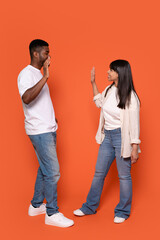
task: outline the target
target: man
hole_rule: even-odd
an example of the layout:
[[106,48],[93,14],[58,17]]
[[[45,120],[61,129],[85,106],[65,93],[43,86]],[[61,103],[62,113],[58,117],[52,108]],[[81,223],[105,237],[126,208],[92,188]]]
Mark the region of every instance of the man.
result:
[[[58,160],[56,150],[56,136],[57,124],[55,119],[55,115],[47,83],[49,76],[49,67],[50,63],[49,46],[47,42],[39,39],[35,39],[30,43],[29,48],[31,60],[31,63],[21,71],[18,77],[18,86],[20,95],[22,99],[22,103],[25,117],[25,130],[31,141],[35,150],[39,163],[39,167],[35,187],[34,195],[28,210],[29,216],[33,216],[46,213],[45,218],[45,223],[49,225],[64,227],[72,226],[74,222],[66,217],[58,211],[57,200],[57,183],[60,177]],[[46,205],[42,202],[46,197]],[[40,70],[43,66],[43,76]]]

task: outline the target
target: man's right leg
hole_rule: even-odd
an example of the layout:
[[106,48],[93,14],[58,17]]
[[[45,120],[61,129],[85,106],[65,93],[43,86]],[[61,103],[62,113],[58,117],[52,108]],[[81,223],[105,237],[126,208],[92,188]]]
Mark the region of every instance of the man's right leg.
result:
[[36,208],[40,206],[42,204],[45,197],[44,196],[44,179],[40,166],[38,169],[36,181],[35,183],[34,194],[33,198],[31,202],[32,206]]
[[33,198],[29,207],[28,212],[29,216],[37,216],[35,215],[45,214],[46,212],[46,204],[43,203],[44,197],[44,179],[40,166],[38,169],[36,181],[35,185],[34,194]]

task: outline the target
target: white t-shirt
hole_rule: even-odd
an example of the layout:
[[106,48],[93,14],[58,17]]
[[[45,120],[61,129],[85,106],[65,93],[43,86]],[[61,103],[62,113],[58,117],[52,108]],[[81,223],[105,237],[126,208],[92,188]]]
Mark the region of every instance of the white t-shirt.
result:
[[118,107],[117,106],[119,102],[117,92],[117,88],[113,85],[109,91],[111,91],[111,92],[104,104],[103,107],[102,107],[105,120],[105,123],[104,128],[107,130],[111,130],[122,127],[121,126],[120,117],[120,108]]
[[[25,128],[27,135],[33,135],[40,134],[48,132],[55,132],[57,129],[57,125],[55,119],[55,115],[54,110],[50,96],[49,89],[47,83],[46,83],[39,94],[32,102],[27,105],[22,101],[25,118]],[[26,90],[34,86],[43,76],[40,70],[30,65],[29,65],[23,69],[20,73],[18,77],[18,87],[21,98],[22,96]]]

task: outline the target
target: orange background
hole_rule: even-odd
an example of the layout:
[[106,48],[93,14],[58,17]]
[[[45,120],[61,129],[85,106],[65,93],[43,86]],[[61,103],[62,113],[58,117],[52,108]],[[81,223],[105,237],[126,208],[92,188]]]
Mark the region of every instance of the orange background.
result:
[[[160,164],[158,152],[159,148],[159,90],[160,86],[159,67],[160,44],[159,27],[160,23],[159,12],[159,0],[150,1],[142,0],[129,1],[83,0],[79,1],[71,0],[26,1],[14,0],[1,3],[0,17],[1,23],[1,92],[0,96],[1,104],[1,172],[0,176],[1,192],[1,216],[0,223],[2,239],[101,239],[107,239],[111,240],[118,239],[159,239],[158,232],[160,212],[159,208],[160,188],[159,170]],[[132,167],[133,187],[133,202],[131,216],[124,224],[114,225],[113,220],[114,209],[119,199],[119,187],[118,176],[115,161],[112,166],[106,179],[99,209],[96,215],[80,218],[73,216],[72,211],[80,207],[85,200],[92,181],[99,146],[95,141],[95,136],[98,126],[99,112],[92,100],[92,90],[90,82],[90,71],[93,65],[96,69],[96,77],[99,91],[103,90],[108,83],[107,74],[109,63],[118,58],[127,59],[131,64],[135,86],[141,100],[141,154],[138,163]],[[58,203],[61,212],[75,221],[75,225],[67,229],[63,229],[44,225],[44,216],[30,217],[26,214],[32,197],[38,164],[34,150],[24,130],[24,117],[20,98],[17,87],[17,77],[19,73],[30,61],[28,49],[29,42],[35,38],[41,38],[49,42],[52,60],[50,68],[50,77],[48,82],[53,103],[59,124],[57,148],[60,165],[61,177],[58,186]]]

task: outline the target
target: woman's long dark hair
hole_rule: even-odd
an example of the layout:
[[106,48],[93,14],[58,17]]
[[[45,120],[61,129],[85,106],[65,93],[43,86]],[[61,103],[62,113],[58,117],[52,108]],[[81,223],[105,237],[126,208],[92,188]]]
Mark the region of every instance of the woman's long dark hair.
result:
[[[117,106],[122,109],[125,109],[126,105],[129,106],[130,102],[131,94],[132,90],[137,95],[138,99],[140,99],[139,98],[135,90],[132,77],[131,68],[129,62],[125,60],[116,60],[110,63],[110,69],[113,70],[118,73],[118,86],[117,84],[118,92],[119,102]],[[115,83],[113,82],[110,86],[106,91],[105,96],[106,96],[108,91]]]

